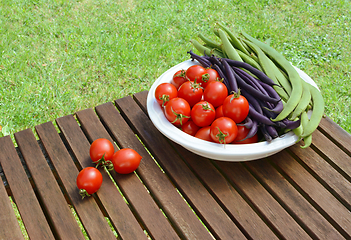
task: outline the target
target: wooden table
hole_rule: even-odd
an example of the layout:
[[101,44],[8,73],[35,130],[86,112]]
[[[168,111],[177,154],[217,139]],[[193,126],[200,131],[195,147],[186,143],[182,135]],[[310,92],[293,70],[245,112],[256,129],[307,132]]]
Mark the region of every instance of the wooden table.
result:
[[[14,134],[17,148],[9,136],[0,138],[0,161],[4,184],[0,184],[0,239],[22,239],[23,235],[8,196],[12,198],[16,204],[27,233],[30,239],[84,239],[83,230],[90,239],[203,239],[341,239],[351,239],[351,136],[327,117],[322,120],[318,129],[313,135],[313,144],[308,149],[301,149],[299,143],[269,158],[240,163],[213,161],[196,155],[169,141],[154,127],[146,112],[146,102],[147,91],[100,105],[93,109],[88,109],[56,119],[56,124],[48,122],[35,127],[36,135],[30,128]],[[76,186],[76,177],[81,168],[94,165],[89,157],[90,142],[101,137],[112,139],[120,148],[131,147],[143,156],[141,164],[135,173],[124,175],[111,173],[115,184],[102,169],[104,181],[96,196],[82,199]],[[79,218],[80,225],[73,213]]]

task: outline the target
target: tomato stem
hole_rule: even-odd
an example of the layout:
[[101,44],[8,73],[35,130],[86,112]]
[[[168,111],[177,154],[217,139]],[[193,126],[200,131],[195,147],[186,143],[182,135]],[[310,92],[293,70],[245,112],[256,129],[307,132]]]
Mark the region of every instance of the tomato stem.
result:
[[79,193],[81,196],[83,200],[84,198],[85,197],[90,196],[92,195],[88,194],[88,192],[84,189],[79,189]]
[[173,108],[171,108],[171,109],[173,113],[176,117],[176,119],[171,123],[175,123],[179,118],[180,125],[182,125],[182,119],[185,118],[190,118],[190,116],[188,116],[178,113],[173,110]]
[[219,132],[216,136],[218,137],[219,143],[225,144],[225,137],[229,136],[228,135],[228,134],[223,133],[218,126],[217,128]]
[[111,171],[114,169],[113,163],[109,160],[105,160],[105,154],[104,154],[101,159],[98,160],[92,163],[94,163],[97,165],[94,167],[98,168],[99,164],[100,165],[104,168],[106,172]]

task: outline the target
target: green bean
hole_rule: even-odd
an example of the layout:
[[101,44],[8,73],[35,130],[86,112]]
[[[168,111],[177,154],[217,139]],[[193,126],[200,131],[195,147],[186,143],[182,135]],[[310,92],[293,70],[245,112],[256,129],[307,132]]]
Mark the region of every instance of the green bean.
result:
[[302,112],[306,110],[311,100],[311,94],[310,89],[306,82],[304,80],[303,83],[303,91],[302,96],[299,103],[298,104],[292,113],[290,119],[294,119],[299,116]]
[[193,44],[193,45],[201,54],[212,55],[212,53],[211,49],[204,46],[199,42],[197,40],[193,39],[189,41]]
[[223,49],[225,53],[228,57],[229,58],[233,60],[240,61],[242,62],[243,61],[236,50],[230,42],[226,34],[222,29],[218,29],[218,32],[220,37],[222,41],[222,49]]
[[324,114],[324,101],[323,97],[318,89],[310,84],[307,84],[309,87],[311,94],[312,101],[313,105],[312,113],[307,125],[306,126],[301,137],[304,138],[312,134],[314,130],[316,130]]
[[230,29],[228,28],[221,23],[217,23],[229,36],[230,37],[230,41],[232,44],[234,48],[238,49],[244,53],[248,55],[249,55],[249,53],[241,43],[239,39],[235,35],[232,31],[228,30]]
[[[309,122],[308,116],[306,111],[303,111],[301,114],[301,119],[300,117],[301,121],[302,131],[304,131],[304,129],[308,126],[308,122]],[[300,147],[302,148],[306,148],[310,146],[312,142],[312,134],[309,135],[305,137],[303,137],[304,143],[305,144]],[[302,135],[303,134],[299,135],[302,136]]]
[[194,39],[190,40],[190,41],[193,45],[201,54],[205,54],[209,56],[213,55],[213,54],[217,56],[222,58],[226,56],[225,55],[216,49],[212,49],[205,46],[201,44],[201,43]]
[[272,69],[277,80],[289,96],[291,95],[292,89],[290,81],[288,80],[286,76],[283,75],[280,69],[272,60],[268,58],[268,60],[269,64]]
[[279,83],[275,76],[274,72],[269,63],[268,58],[262,50],[257,46],[253,43],[249,41],[245,40],[243,40],[256,54],[258,57],[258,61],[265,74],[274,81],[274,83],[279,85]]
[[290,96],[284,108],[280,114],[274,119],[271,121],[280,121],[287,117],[295,108],[299,102],[301,98],[302,94],[302,81],[297,71],[296,70],[284,56],[273,48],[266,44],[258,40],[243,32],[242,33],[245,37],[258,46],[273,60],[280,65],[281,68],[284,69],[288,76],[292,87],[292,91]]
[[239,55],[243,60],[245,62],[256,68],[261,71],[262,71],[262,69],[259,63],[252,58],[251,57],[251,56],[246,54],[238,49],[236,49]]
[[299,139],[298,138],[297,142],[301,140],[300,136],[302,135],[303,131],[303,127],[301,123],[300,123],[299,127],[296,128],[292,130],[297,137],[298,135]]
[[275,74],[274,67],[275,67],[273,62],[271,62],[264,52],[257,46],[253,43],[249,41],[245,40],[242,41],[249,46],[256,54],[258,57],[258,61],[263,71],[269,78],[273,80],[274,83],[278,85],[279,86],[273,86],[273,87],[276,91],[280,97],[286,101],[289,99],[289,96],[284,89],[285,88],[280,87],[280,83],[277,78]]
[[205,44],[207,46],[210,48],[216,48],[220,49],[221,48],[221,44],[215,41],[210,39],[201,33],[199,33],[198,36]]

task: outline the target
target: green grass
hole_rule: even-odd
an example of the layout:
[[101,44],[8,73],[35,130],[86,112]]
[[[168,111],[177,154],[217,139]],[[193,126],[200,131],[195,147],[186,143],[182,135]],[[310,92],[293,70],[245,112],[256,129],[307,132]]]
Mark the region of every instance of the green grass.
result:
[[217,21],[223,22],[234,31],[243,30],[255,37],[264,40],[271,39],[271,45],[281,52],[294,64],[311,76],[320,88],[326,102],[326,114],[351,133],[350,95],[351,91],[350,76],[350,47],[351,1],[254,0],[242,1],[198,1],[164,0],[126,1],[88,0],[84,1],[0,0],[0,126],[3,135],[7,135],[80,110],[91,107],[137,92],[149,89],[155,79],[172,66],[189,58],[186,52],[193,48],[189,42],[190,38],[196,38],[199,32],[212,36],[212,28]]

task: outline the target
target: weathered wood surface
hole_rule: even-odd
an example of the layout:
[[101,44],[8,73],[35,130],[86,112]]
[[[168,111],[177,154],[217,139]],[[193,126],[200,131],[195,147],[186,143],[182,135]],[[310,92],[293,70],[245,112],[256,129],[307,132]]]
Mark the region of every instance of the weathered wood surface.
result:
[[[2,209],[0,216],[0,239],[24,239],[23,231],[32,239],[82,239],[86,236],[90,239],[272,239],[351,239],[351,136],[326,116],[314,133],[311,147],[302,150],[299,143],[268,158],[239,163],[216,161],[199,156],[168,140],[154,127],[147,114],[146,107],[146,91],[66,116],[36,126],[34,133],[30,128],[14,134],[16,147],[9,136],[0,138],[0,164],[4,183],[0,187],[0,202]],[[81,199],[75,182],[78,173],[83,167],[94,166],[89,156],[90,142],[101,137],[114,141],[115,149],[130,147],[138,151],[143,158],[139,167],[135,173],[124,175],[111,172],[112,182],[109,175],[100,168],[104,181],[98,192],[92,197]],[[9,197],[16,204],[24,231],[20,227]]]

